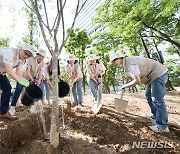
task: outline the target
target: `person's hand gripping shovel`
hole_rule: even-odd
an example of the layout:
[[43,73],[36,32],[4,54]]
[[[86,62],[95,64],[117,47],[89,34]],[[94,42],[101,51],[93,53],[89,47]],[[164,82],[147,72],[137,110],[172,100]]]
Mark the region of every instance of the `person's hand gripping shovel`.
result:
[[128,101],[124,100],[123,101],[123,97],[125,90],[126,89],[122,88],[121,97],[119,98],[115,98],[114,103],[115,109],[119,112],[123,112],[127,109],[128,105]]
[[102,103],[100,102],[102,95],[102,77],[101,75],[99,79],[98,77],[98,83],[99,81],[98,88],[98,101],[95,101],[91,110],[94,114],[97,114],[100,110],[102,106]]

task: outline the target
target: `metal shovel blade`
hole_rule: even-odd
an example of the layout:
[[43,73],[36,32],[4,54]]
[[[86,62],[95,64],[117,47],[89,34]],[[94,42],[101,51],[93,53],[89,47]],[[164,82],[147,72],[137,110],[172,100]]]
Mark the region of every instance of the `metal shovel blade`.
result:
[[97,114],[100,110],[102,106],[102,104],[100,103],[96,103],[98,104],[94,104],[91,110],[94,114]]
[[115,109],[119,112],[123,112],[127,109],[128,105],[128,101],[120,99],[121,98],[115,98],[114,103]]
[[91,111],[95,114],[97,114],[100,110],[102,106],[101,102],[100,101],[100,95],[102,95],[102,90],[101,92],[102,86],[102,78],[98,78],[99,85],[98,86],[98,102],[94,103],[92,108]]

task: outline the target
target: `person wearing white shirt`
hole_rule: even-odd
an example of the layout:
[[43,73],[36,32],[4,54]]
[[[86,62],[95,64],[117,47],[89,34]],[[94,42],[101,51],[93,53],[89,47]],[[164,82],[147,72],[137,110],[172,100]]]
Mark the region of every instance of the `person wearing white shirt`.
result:
[[[45,89],[44,85],[42,81],[43,81],[43,68],[45,65],[45,63],[43,61],[46,56],[46,50],[39,48],[37,52],[36,53],[36,57],[28,59],[27,64],[27,75],[30,81],[31,79],[31,82],[35,82],[35,84],[41,88],[43,95],[42,102],[43,104],[43,99],[45,95]],[[36,109],[35,105],[32,105],[30,111],[32,111],[32,113],[36,113]]]
[[82,77],[83,77],[82,75],[81,68],[78,62],[76,57],[74,56],[76,55],[70,54],[67,60],[68,64],[66,66],[66,71],[68,76],[70,80],[70,87],[72,87],[72,92],[74,100],[74,105],[77,105],[81,107],[83,106],[82,104],[83,100],[82,89],[82,79],[83,81]]
[[92,109],[93,112],[96,113],[101,108],[102,104],[101,105],[102,93],[102,77],[105,72],[106,69],[103,63],[101,62],[99,62],[99,57],[94,54],[90,54],[88,58],[87,73],[88,74],[87,77],[88,83],[92,94],[94,98],[94,103]]
[[166,106],[164,101],[165,89],[165,85],[168,79],[167,68],[157,61],[147,58],[138,56],[126,57],[125,57],[117,52],[113,52],[115,53],[109,53],[110,59],[110,64],[114,64],[116,67],[123,66],[126,75],[131,77],[133,80],[130,82],[123,85],[122,84],[122,88],[124,88],[138,84],[142,84],[146,85],[146,98],[148,103],[151,110],[152,115],[150,118],[152,122],[156,125],[150,126],[149,127],[150,129],[156,132],[169,132],[168,123],[168,115]]
[[[21,85],[26,87],[29,86],[29,81],[28,81],[22,77],[21,70],[22,65],[24,64],[25,60],[29,58],[34,54],[34,50],[33,46],[29,44],[25,44],[19,48],[4,48],[0,49],[0,85],[2,92],[1,99],[0,118],[4,118],[14,120],[18,119],[17,118],[16,116],[12,116],[8,111],[9,106],[9,102],[11,94],[11,86],[9,81],[6,75],[6,73],[12,78],[18,82]],[[13,68],[16,68],[16,71],[13,70]]]

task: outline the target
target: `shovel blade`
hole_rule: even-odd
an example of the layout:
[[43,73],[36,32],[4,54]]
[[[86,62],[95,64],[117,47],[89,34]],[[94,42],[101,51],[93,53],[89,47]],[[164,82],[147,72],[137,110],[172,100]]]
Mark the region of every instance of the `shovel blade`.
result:
[[94,104],[91,110],[94,114],[97,114],[100,110],[102,106],[102,104],[100,103],[96,104]]
[[117,98],[115,98],[114,103],[115,109],[119,112],[123,112],[127,109],[128,105],[128,101]]

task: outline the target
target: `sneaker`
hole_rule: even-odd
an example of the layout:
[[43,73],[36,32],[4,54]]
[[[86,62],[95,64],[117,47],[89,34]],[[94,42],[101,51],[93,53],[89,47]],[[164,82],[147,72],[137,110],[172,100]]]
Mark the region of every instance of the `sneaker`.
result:
[[150,120],[153,124],[156,124],[155,116],[151,115],[152,116],[146,116],[146,118]]
[[15,110],[15,106],[11,106],[9,110],[9,113],[14,116],[16,111]]
[[78,104],[78,107],[85,107],[81,104]]
[[149,128],[155,132],[170,132],[169,128],[168,127],[164,128],[161,127],[157,125],[153,125],[155,126],[149,126]]

